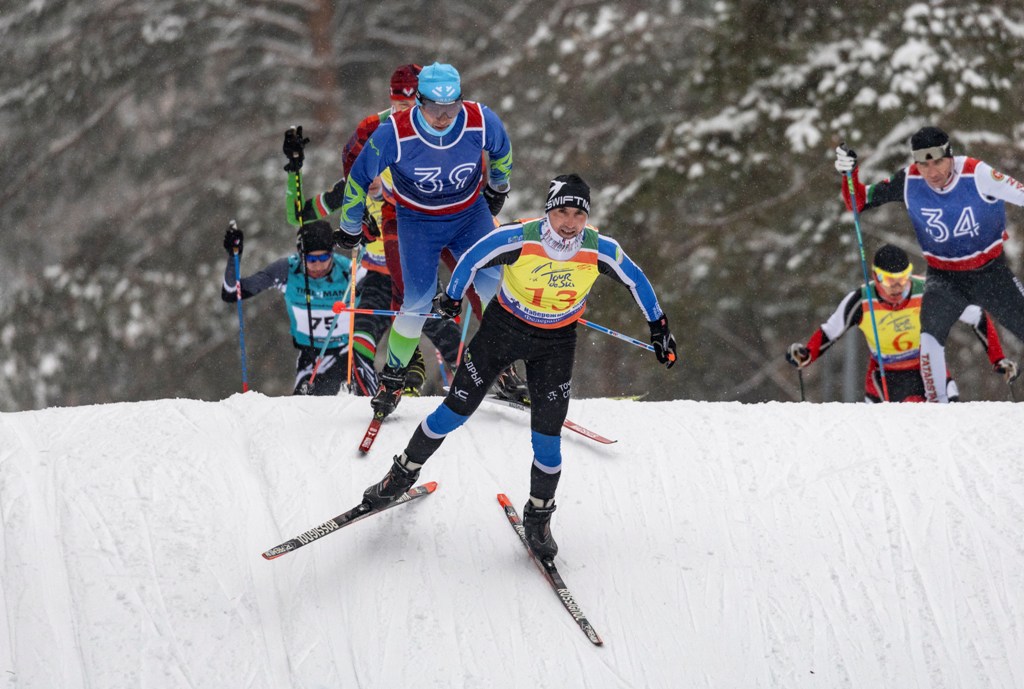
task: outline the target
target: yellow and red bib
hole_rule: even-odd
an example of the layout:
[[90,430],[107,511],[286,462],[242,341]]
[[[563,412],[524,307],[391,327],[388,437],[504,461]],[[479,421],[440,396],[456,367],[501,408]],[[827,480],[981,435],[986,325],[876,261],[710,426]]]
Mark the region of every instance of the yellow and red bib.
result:
[[598,276],[598,231],[589,224],[584,230],[584,237],[580,250],[568,260],[554,260],[547,255],[541,237],[542,218],[523,223],[523,245],[520,256],[513,264],[504,266],[501,287],[498,296],[500,303],[518,318],[537,327],[549,329],[563,327],[582,317],[587,296]]

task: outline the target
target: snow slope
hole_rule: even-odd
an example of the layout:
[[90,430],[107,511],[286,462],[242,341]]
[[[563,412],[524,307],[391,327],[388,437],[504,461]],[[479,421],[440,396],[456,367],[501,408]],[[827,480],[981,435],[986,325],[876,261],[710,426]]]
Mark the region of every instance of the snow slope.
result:
[[520,507],[527,497],[530,455],[526,414],[485,404],[426,466],[422,478],[441,484],[435,495],[362,522],[269,563],[259,553],[354,505],[365,486],[377,479],[437,398],[404,400],[366,458],[355,450],[370,413],[365,398],[270,398],[251,392],[216,403],[176,400],[0,414],[0,687],[52,689],[451,687],[649,688],[862,687],[1023,687],[1024,678],[1024,464],[1020,455],[1024,407],[1003,403],[892,406],[670,402],[573,401],[571,418],[621,442],[605,447],[567,432],[563,445],[566,461],[553,528],[561,546],[559,568],[606,645],[592,647],[531,563],[494,497],[503,490]]

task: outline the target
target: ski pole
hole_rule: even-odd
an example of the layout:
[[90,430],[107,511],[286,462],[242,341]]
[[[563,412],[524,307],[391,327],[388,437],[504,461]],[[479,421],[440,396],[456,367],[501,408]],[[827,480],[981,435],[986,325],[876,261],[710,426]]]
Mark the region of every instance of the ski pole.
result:
[[449,379],[447,370],[443,356],[436,348],[435,350],[435,354],[437,362],[439,366],[442,383],[445,388],[449,387]]
[[[654,352],[655,348],[650,344],[646,343],[631,337],[581,318],[577,321],[587,327],[588,327],[612,336],[649,351]],[[670,361],[675,361],[676,357],[671,351],[668,354]]]
[[311,293],[309,284],[308,267],[306,261],[306,251],[304,238],[302,230],[304,224],[303,217],[303,209],[304,205],[302,189],[302,178],[301,169],[295,172],[296,180],[295,211],[295,216],[298,223],[298,230],[300,254],[303,269],[304,285],[306,296],[307,323],[311,344],[313,341],[313,324],[311,298]]
[[581,318],[577,322],[587,327],[612,336],[649,351],[654,352],[654,346],[600,325]]
[[[336,316],[332,321],[328,334],[322,346],[313,368],[309,383],[312,386],[323,358],[333,335],[336,326],[339,319]],[[336,302],[332,308],[334,314],[338,314],[342,311],[337,306],[343,302]],[[351,361],[351,355],[352,349],[350,340],[349,350],[350,354],[349,358]],[[314,340],[311,335],[311,342]]]
[[[242,304],[242,292],[240,270],[240,257],[237,247],[233,250],[236,284],[236,301],[239,326],[239,334],[242,382],[242,393],[247,392],[249,389],[247,378],[246,352],[244,334],[244,324]],[[230,220],[230,226],[234,228],[238,228],[234,220]]]
[[336,309],[340,304],[340,311],[356,314],[374,315],[381,316],[406,316],[432,318],[438,319],[442,317],[438,314],[430,312],[426,313],[410,312],[394,310],[375,309],[353,308],[345,306],[344,302],[338,301],[333,305]]
[[875,343],[876,357],[878,362],[884,400],[889,402],[889,396],[876,317],[874,307],[873,289],[869,275],[860,225],[855,186],[853,180],[852,171],[844,173],[849,191],[860,258],[865,283],[866,293]]
[[461,332],[460,341],[457,355],[456,366],[456,370],[460,366],[466,341],[470,319],[470,313],[467,309],[467,313],[463,314],[463,326]]
[[[354,349],[355,320],[354,316],[350,314],[349,319],[348,355],[347,360],[347,384],[351,390],[352,379],[353,361],[355,352]],[[351,286],[350,299],[350,309],[355,309],[356,293],[356,284],[357,262],[359,254],[359,246],[352,248],[350,267],[350,282]]]
[[805,390],[804,381],[802,373],[802,369],[797,368],[799,382],[800,394],[800,402],[806,402],[805,394]]

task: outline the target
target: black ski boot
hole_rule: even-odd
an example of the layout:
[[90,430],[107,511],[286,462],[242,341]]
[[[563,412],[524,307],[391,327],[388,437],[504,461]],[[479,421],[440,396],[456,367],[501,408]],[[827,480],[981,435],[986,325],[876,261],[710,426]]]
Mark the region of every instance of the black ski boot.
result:
[[494,384],[493,391],[497,397],[517,403],[528,406],[530,401],[527,383],[518,373],[514,362],[506,369],[500,373]]
[[399,403],[405,383],[406,373],[406,368],[396,368],[386,365],[378,375],[379,386],[371,401],[371,406],[375,412],[386,416],[391,414]]
[[420,471],[419,466],[411,469],[406,466],[408,460],[404,454],[393,457],[393,464],[388,473],[381,481],[367,488],[363,495],[362,502],[372,509],[378,509],[392,502],[412,487],[418,478]]
[[550,519],[556,508],[553,500],[545,501],[551,504],[537,508],[531,498],[526,504],[523,511],[523,523],[528,545],[537,557],[542,560],[549,560],[554,558],[558,551],[558,546],[552,536],[550,528]]
[[405,382],[404,384],[403,395],[409,397],[419,397],[426,378],[426,365],[421,350],[417,347],[406,369]]

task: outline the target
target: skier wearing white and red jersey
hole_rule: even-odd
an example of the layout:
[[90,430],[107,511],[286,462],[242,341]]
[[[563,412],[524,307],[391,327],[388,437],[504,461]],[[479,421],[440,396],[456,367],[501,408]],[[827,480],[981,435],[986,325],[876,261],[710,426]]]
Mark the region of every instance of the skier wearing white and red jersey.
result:
[[[920,373],[921,307],[926,280],[912,274],[912,265],[905,251],[893,245],[885,245],[876,252],[873,261],[873,287],[871,294],[885,374],[889,402],[925,402],[923,381]],[[870,316],[867,289],[862,285],[845,296],[831,316],[812,335],[806,344],[793,343],[785,356],[792,365],[802,368],[816,360],[850,329],[857,327],[863,332],[871,355],[865,381],[865,402],[874,403],[884,399],[873,327]],[[970,305],[960,315],[958,319],[970,325],[985,347],[994,370],[1011,380],[1017,376],[1018,368],[1015,362],[1005,358],[994,323],[978,306]],[[955,402],[960,396],[953,377],[947,374],[945,387],[948,399]]]
[[[1024,287],[1009,268],[1003,255],[1006,219],[1005,202],[1024,207],[1024,185],[977,159],[953,155],[948,135],[938,127],[923,127],[910,138],[914,162],[886,180],[865,187],[858,179],[855,153],[842,145],[836,149],[836,171],[853,174],[857,208],[862,211],[892,202],[904,203],[928,265],[921,309],[921,374],[928,401],[948,402],[946,387],[938,382],[947,379],[944,346],[950,327],[971,303],[984,308],[1020,340],[1024,342]],[[845,178],[842,189],[847,208],[853,209]]]

